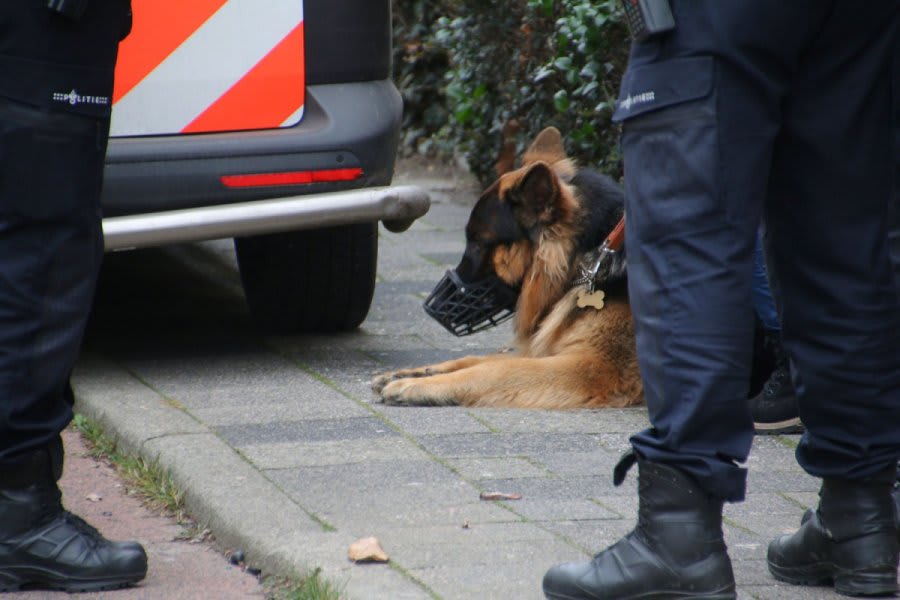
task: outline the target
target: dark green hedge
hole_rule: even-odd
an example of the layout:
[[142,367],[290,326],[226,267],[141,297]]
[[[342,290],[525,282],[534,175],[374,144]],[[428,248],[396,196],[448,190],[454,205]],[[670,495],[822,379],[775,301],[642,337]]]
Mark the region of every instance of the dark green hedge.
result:
[[484,184],[495,177],[494,163],[520,154],[532,137],[545,126],[554,125],[563,132],[569,153],[581,163],[619,176],[618,131],[609,120],[630,44],[617,0],[393,0],[395,49],[394,76],[406,102],[401,152],[447,157],[463,155],[472,171]]

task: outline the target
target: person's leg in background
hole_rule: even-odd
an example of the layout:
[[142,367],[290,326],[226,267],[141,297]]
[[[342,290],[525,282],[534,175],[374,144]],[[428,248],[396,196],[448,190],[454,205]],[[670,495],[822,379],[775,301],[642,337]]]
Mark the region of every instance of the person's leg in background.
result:
[[763,248],[761,229],[754,249],[753,298],[754,309],[763,330],[764,340],[764,349],[771,355],[774,365],[772,371],[760,391],[749,399],[755,432],[762,435],[798,433],[803,429],[791,378],[789,361],[781,342],[781,325],[769,281]]
[[[89,3],[81,19],[74,21],[54,13],[42,2],[8,2],[0,4],[0,593],[32,585],[75,591],[117,588],[140,580],[146,575],[147,557],[139,543],[111,543],[82,520],[64,510],[57,482],[63,470],[63,449],[60,433],[72,418],[72,393],[68,380],[77,359],[103,253],[100,213],[100,195],[109,124],[109,103],[118,42],[127,27],[130,12],[128,0]],[[68,94],[73,89],[93,99],[82,101]]]

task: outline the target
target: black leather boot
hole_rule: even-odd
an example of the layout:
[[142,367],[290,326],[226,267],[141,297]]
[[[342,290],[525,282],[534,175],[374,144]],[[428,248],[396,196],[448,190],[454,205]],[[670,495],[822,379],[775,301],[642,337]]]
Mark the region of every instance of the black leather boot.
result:
[[897,592],[897,570],[900,551],[896,526],[894,501],[892,497],[893,479],[895,471],[893,466],[887,473],[865,480],[824,479],[821,487],[819,508],[814,512],[808,512],[796,534],[782,536],[770,543],[768,551],[769,570],[776,579],[796,585],[832,585],[839,594],[854,596],[874,596],[891,595]]
[[544,595],[551,600],[688,598],[711,600],[728,600],[736,598],[733,572],[722,534],[722,501],[708,496],[692,478],[672,467],[636,458],[633,453],[627,453],[616,467],[615,484],[619,485],[630,467],[637,460],[639,471],[639,514],[636,528],[613,546],[598,554],[590,561],[564,564],[551,568],[545,575],[543,582]]
[[78,517],[63,509],[61,502],[61,493],[56,483],[62,464],[61,443],[58,450],[42,449],[22,458],[15,466],[0,465],[0,545],[0,592],[16,591],[24,586],[63,590],[73,592],[104,590],[124,587],[142,580],[147,572],[147,558],[143,548],[135,542],[110,542],[95,529]]

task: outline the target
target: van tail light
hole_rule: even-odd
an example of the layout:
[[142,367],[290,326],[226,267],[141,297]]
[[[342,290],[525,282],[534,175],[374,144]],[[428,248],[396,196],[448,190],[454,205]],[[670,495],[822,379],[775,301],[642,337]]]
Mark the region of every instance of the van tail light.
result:
[[230,188],[242,188],[301,185],[317,183],[353,181],[363,176],[363,171],[360,167],[335,169],[249,174],[223,175],[220,179],[224,186]]

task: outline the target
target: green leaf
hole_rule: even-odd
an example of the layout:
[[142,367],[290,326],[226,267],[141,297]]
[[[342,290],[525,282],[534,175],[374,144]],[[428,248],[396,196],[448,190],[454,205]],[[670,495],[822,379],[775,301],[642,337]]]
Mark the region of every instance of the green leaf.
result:
[[554,105],[557,112],[561,113],[565,113],[569,109],[570,105],[569,97],[567,92],[563,89],[556,92],[553,97]]

